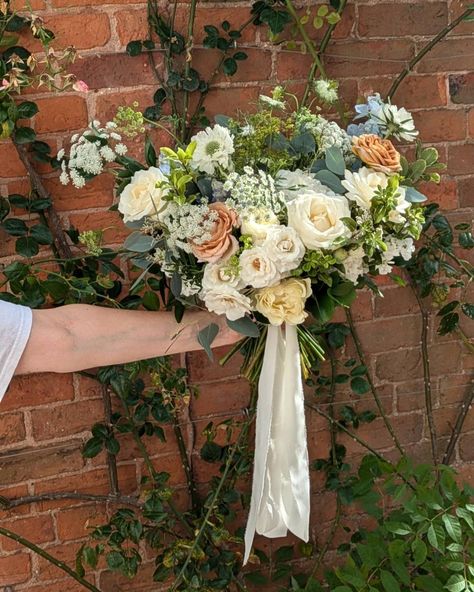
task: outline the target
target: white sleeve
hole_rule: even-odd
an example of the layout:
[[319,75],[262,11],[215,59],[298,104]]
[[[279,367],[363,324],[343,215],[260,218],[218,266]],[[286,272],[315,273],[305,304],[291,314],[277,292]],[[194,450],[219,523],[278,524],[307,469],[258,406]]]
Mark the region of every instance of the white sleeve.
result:
[[14,374],[29,338],[32,324],[32,312],[30,308],[14,304],[0,300],[0,402],[4,395]]

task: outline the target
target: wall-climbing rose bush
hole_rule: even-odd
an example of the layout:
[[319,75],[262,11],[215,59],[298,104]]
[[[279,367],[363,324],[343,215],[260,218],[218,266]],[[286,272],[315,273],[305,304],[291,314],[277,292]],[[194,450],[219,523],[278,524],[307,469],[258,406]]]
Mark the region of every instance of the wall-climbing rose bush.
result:
[[[417,143],[414,158],[404,158],[398,145],[418,139],[410,114],[376,94],[355,106],[351,124],[338,94],[338,84],[326,76],[322,57],[347,2],[336,0],[319,7],[314,18],[296,11],[292,0],[263,0],[252,3],[248,21],[236,30],[229,21],[205,24],[204,46],[219,51],[218,67],[207,81],[193,66],[192,35],[197,2],[191,0],[187,34],[176,32],[174,2],[168,14],[151,1],[148,14],[152,39],[129,42],[128,54],[164,52],[166,73],[144,115],[123,107],[112,122],[96,122],[72,140],[67,152],[56,155],[20,120],[36,115],[36,105],[17,96],[22,86],[40,84],[83,91],[87,88],[66,72],[75,52],[51,50],[53,36],[36,17],[15,14],[6,3],[0,3],[1,61],[0,119],[3,137],[11,138],[28,166],[33,187],[30,196],[12,195],[0,201],[1,228],[14,238],[19,259],[2,270],[9,290],[0,297],[35,307],[76,302],[154,310],[173,308],[180,319],[186,307],[204,301],[223,306],[221,295],[210,294],[216,284],[224,285],[257,322],[231,321],[250,337],[241,346],[246,374],[256,380],[267,321],[300,320],[309,312],[312,322],[299,332],[308,391],[306,407],[327,420],[332,440],[329,455],[311,464],[326,477],[325,488],[336,496],[337,512],[327,543],[317,550],[311,542],[278,549],[272,558],[272,587],[288,591],[389,592],[408,590],[464,592],[474,589],[472,488],[457,486],[452,470],[442,465],[414,465],[407,459],[379,400],[349,310],[356,286],[378,290],[372,278],[384,273],[413,285],[425,320],[428,296],[439,308],[441,334],[455,332],[471,350],[472,344],[462,331],[461,317],[474,317],[468,291],[474,272],[463,253],[474,246],[469,223],[453,226],[434,204],[425,205],[416,187],[420,181],[438,181],[437,151]],[[89,590],[99,591],[86,577],[86,570],[103,564],[132,578],[141,569],[143,543],[155,554],[154,581],[169,581],[170,590],[245,590],[268,583],[270,558],[256,545],[247,568],[242,570],[243,528],[234,526],[246,516],[250,500],[245,486],[252,463],[249,437],[257,396],[253,391],[248,417],[207,424],[200,457],[216,469],[205,494],[198,493],[182,430],[183,412],[194,393],[186,382],[186,372],[161,359],[125,366],[100,369],[95,378],[117,398],[118,408],[105,422],[95,424],[82,453],[91,459],[105,449],[112,459],[119,453],[122,434],[134,438],[147,470],[139,498],[111,498],[119,506],[108,523],[93,529],[69,574]],[[314,62],[300,103],[279,88],[272,96],[262,96],[256,114],[219,118],[213,127],[205,112],[206,96],[219,71],[232,77],[249,57],[239,45],[245,27],[266,27],[271,40],[312,55]],[[54,213],[54,197],[47,194],[31,164],[33,158],[57,168],[63,182],[81,186],[98,174],[112,170],[116,176],[119,209],[134,232],[120,251],[139,271],[131,290],[116,262],[117,252],[102,245],[102,231],[62,230]],[[391,463],[357,436],[357,427],[376,418],[373,411],[348,404],[335,410],[336,390],[346,383],[361,402],[370,393],[401,457]],[[150,437],[162,442],[169,424],[179,446],[190,502],[183,510],[167,475],[156,468],[146,448]],[[344,507],[353,503],[374,519],[372,529],[356,528],[339,548],[339,568],[327,556],[335,536],[346,529]],[[15,34],[24,27],[44,43],[46,59],[37,61],[26,48],[17,48]],[[351,466],[339,438],[342,433],[354,438],[368,451],[359,466]],[[171,133],[175,148],[160,151],[145,133],[152,124]],[[145,165],[127,155],[127,138],[144,133]],[[461,409],[443,461],[448,464],[469,405]],[[429,369],[425,366],[425,389],[434,461],[438,460],[429,395]],[[336,306],[346,306],[348,324],[330,322]],[[358,356],[344,360],[341,348],[352,338]],[[40,219],[31,225],[10,213],[12,208]],[[211,205],[229,200],[229,211],[213,216]],[[55,257],[36,258],[41,245],[51,245]],[[212,344],[212,326],[199,336],[205,348]],[[286,299],[293,289],[300,306],[273,303]],[[318,45],[307,32],[324,28]],[[257,287],[253,271],[263,264],[264,273]],[[297,556],[313,561],[309,569],[300,569]],[[408,70],[397,79],[387,96],[392,97]],[[345,116],[337,121],[324,113],[336,110]],[[318,361],[323,349],[331,372]],[[262,198],[257,207],[248,198],[249,192]],[[474,8],[467,8],[458,21],[472,17]],[[302,193],[307,201],[288,207]],[[422,232],[418,248],[413,254],[413,242]],[[257,267],[251,254],[261,250]],[[282,240],[264,242],[270,233]],[[47,550],[31,547],[51,560]],[[406,271],[399,278],[393,263]],[[427,360],[426,335],[421,349]],[[311,283],[311,295],[300,287]],[[2,527],[0,534],[16,537]]]

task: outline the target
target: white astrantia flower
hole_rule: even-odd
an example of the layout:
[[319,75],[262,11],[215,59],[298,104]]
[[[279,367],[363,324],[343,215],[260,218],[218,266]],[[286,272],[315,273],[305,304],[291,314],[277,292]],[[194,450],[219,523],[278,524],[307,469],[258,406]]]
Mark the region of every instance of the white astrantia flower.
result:
[[377,270],[379,274],[384,275],[391,273],[395,258],[400,257],[407,261],[411,259],[412,255],[415,250],[415,245],[413,239],[409,237],[408,238],[400,239],[393,236],[384,237],[384,241],[387,247],[386,251],[382,253],[382,263]]
[[331,189],[324,185],[313,175],[300,169],[297,169],[293,171],[282,169],[276,175],[276,186],[283,191],[287,200],[295,199],[299,193],[309,189],[331,196],[336,195]]
[[231,156],[234,152],[234,146],[233,139],[228,129],[217,124],[213,127],[208,127],[191,138],[191,141],[197,143],[191,161],[191,165],[194,169],[213,175],[218,166],[226,170],[230,169],[231,161]]
[[350,250],[343,262],[344,270],[343,274],[345,278],[355,284],[356,284],[360,277],[369,271],[369,267],[364,261],[365,252],[362,246],[360,246],[355,249]]
[[115,151],[117,155],[122,156],[126,154],[128,150],[128,149],[126,145],[122,143],[120,143],[115,146]]
[[314,82],[314,89],[317,96],[324,102],[328,104],[333,104],[338,101],[338,93],[339,83],[334,80],[319,79]]
[[207,291],[212,290],[224,285],[237,289],[244,287],[243,283],[237,270],[227,262],[215,264],[211,263],[204,266],[204,271],[202,281],[202,290]]
[[305,252],[305,248],[303,243],[294,229],[290,227],[282,226],[270,228],[265,241],[262,246],[269,256],[276,264],[276,266],[280,273],[284,273],[296,269],[303,259]]
[[337,195],[331,196],[311,190],[307,190],[295,199],[289,202],[287,206],[288,212],[288,226],[294,228],[307,249],[334,249],[339,247],[341,240],[350,236],[350,231],[341,219],[350,217],[350,209],[346,197]]
[[130,183],[125,187],[120,196],[119,201],[118,210],[123,214],[125,222],[140,220],[147,216],[154,216],[163,211],[168,203],[163,199],[169,191],[167,187],[162,187],[161,184],[167,180],[166,177],[160,169],[156,167],[150,167],[149,169],[137,171],[133,176]]
[[281,276],[274,261],[269,256],[265,249],[257,246],[250,249],[244,250],[239,259],[240,267],[240,276],[245,285],[251,286],[255,288],[263,288],[275,284],[280,280]]
[[238,320],[251,311],[251,300],[246,296],[231,286],[219,286],[211,290],[205,290],[201,292],[200,296],[208,310],[219,315],[225,314],[227,318],[232,321]]
[[255,208],[246,213],[241,214],[241,234],[250,236],[255,246],[264,241],[271,229],[279,226],[279,219],[270,209],[264,208]]
[[366,167],[361,167],[357,172],[345,171],[345,179],[341,182],[347,191],[346,198],[357,203],[361,207],[368,210],[371,206],[371,203],[379,186],[383,189],[387,188],[388,178],[385,174]]
[[412,115],[404,108],[398,108],[397,106],[386,103],[375,111],[370,113],[370,119],[376,123],[385,137],[394,137],[398,140],[413,142],[417,137],[419,133],[416,129]]
[[183,279],[181,287],[181,296],[186,297],[190,297],[199,293],[201,289],[201,286],[196,282],[191,280]]

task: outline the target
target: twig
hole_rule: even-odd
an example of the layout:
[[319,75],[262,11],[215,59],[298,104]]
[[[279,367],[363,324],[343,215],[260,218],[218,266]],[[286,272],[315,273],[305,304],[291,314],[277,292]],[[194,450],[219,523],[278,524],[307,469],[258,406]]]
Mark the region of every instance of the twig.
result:
[[182,432],[175,412],[173,415],[173,428],[178,445],[181,460],[185,474],[188,490],[191,497],[191,500],[193,511],[197,512],[200,506],[200,502],[191,464],[189,460]]
[[423,57],[433,49],[439,42],[445,38],[447,34],[469,16],[474,13],[474,8],[467,8],[462,14],[449,24],[418,52],[403,71],[398,76],[393,83],[387,94],[387,99],[391,100],[397,91],[403,80],[411,73],[413,69]]
[[[118,479],[118,474],[116,461],[116,457],[107,450],[107,463],[109,478],[109,483],[111,491],[113,495],[119,495],[120,493]],[[106,385],[102,383],[101,387],[104,410],[104,417],[107,425],[110,429],[112,426],[112,409],[110,393]]]
[[[185,60],[184,79],[186,83],[191,69],[192,59],[192,55],[191,53],[194,41],[193,33],[194,29],[194,24],[196,13],[197,0],[191,0],[189,8],[187,35],[186,57]],[[183,128],[181,131],[181,138],[184,143],[186,137],[187,123],[187,113],[189,105],[189,91],[184,88],[182,122]]]
[[[72,256],[72,252],[68,243],[59,217],[54,207],[51,205],[45,212],[49,228],[53,236],[54,242],[60,257],[64,259],[70,259]],[[25,145],[19,144],[13,139],[13,143],[16,149],[20,159],[25,167],[29,176],[32,188],[37,195],[42,199],[50,199],[50,195],[44,186],[40,176],[34,168],[29,158]]]
[[36,545],[23,537],[3,527],[0,527],[0,534],[12,540],[29,549],[37,554],[47,561],[63,571],[84,587],[93,592],[102,592],[98,588],[82,577],[73,570],[65,563],[57,559],[46,551]]
[[472,406],[474,399],[474,389],[472,386],[467,393],[458,412],[458,415],[454,426],[452,430],[451,436],[443,458],[442,463],[448,465],[451,463],[453,453],[457,442],[460,436],[463,425],[468,413]]
[[430,436],[432,458],[435,465],[438,464],[438,450],[436,429],[433,414],[430,363],[428,345],[429,317],[428,311],[424,307],[420,296],[415,286],[410,282],[413,291],[419,307],[422,319],[421,347],[424,379],[424,383],[425,405]]
[[369,371],[367,363],[360,339],[358,335],[350,309],[346,309],[346,316],[351,332],[358,356],[361,362],[367,369],[366,375],[370,388],[373,397],[385,425],[396,447],[402,456],[405,456],[405,452],[391,424],[386,415],[380,398],[376,389],[370,372]]
[[[302,100],[302,106],[306,105],[311,88],[312,83],[316,74],[318,67],[317,63],[313,61],[308,77],[304,93]],[[329,25],[324,35],[319,48],[319,56],[323,55],[332,37],[334,30],[339,22]],[[341,0],[337,13],[341,16],[347,4],[347,0]]]
[[116,495],[101,495],[84,493],[70,492],[55,492],[28,496],[13,499],[8,499],[0,496],[0,504],[2,510],[6,511],[21,506],[45,501],[68,500],[75,500],[88,501],[130,505],[136,507],[142,507],[143,505],[136,497]]

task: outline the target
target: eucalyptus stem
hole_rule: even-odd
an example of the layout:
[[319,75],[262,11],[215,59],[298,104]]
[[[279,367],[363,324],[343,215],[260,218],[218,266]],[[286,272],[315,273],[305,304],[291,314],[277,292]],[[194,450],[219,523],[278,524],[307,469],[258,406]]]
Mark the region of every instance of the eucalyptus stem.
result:
[[429,52],[441,41],[446,37],[446,35],[468,17],[474,13],[474,7],[469,7],[462,14],[449,24],[442,30],[428,43],[421,49],[409,63],[405,69],[400,73],[391,86],[387,94],[387,99],[391,100],[397,91],[404,79],[411,73],[414,68],[423,58]]
[[395,445],[402,457],[405,456],[405,452],[386,414],[369,370],[361,342],[356,329],[352,314],[348,307],[346,310],[346,316],[358,356],[362,364],[367,368],[366,377],[373,397],[383,421]]
[[[188,78],[191,69],[192,59],[191,51],[193,46],[194,39],[193,35],[196,12],[197,0],[191,0],[189,10],[187,33],[187,43],[185,63],[184,76],[185,83]],[[187,130],[187,113],[189,105],[189,100],[190,94],[188,90],[184,89],[183,102],[183,111],[182,122],[181,139],[185,143]]]
[[[312,84],[314,80],[318,67],[317,63],[314,61],[309,72],[305,89],[304,94],[302,100],[302,107],[306,104],[310,93]],[[319,56],[323,55],[332,37],[332,35],[339,21],[328,26],[319,47]],[[347,0],[341,0],[337,13],[341,16],[347,4]]]
[[47,561],[66,573],[85,588],[93,592],[102,592],[91,583],[82,577],[76,572],[70,568],[67,564],[51,555],[46,551],[25,538],[3,527],[0,527],[0,534],[8,538],[29,549]]
[[471,409],[474,401],[474,389],[472,386],[466,394],[464,399],[458,412],[458,415],[454,426],[443,458],[442,463],[447,465],[451,463],[453,453],[461,432],[463,425],[468,413]]
[[436,428],[433,415],[430,363],[428,347],[429,315],[423,304],[421,298],[415,286],[411,284],[412,289],[418,304],[422,319],[421,347],[424,379],[424,387],[425,405],[430,436],[432,458],[435,465],[438,465],[438,449]]
[[294,21],[295,25],[299,32],[303,40],[308,51],[312,57],[317,68],[320,72],[323,78],[327,78],[325,68],[320,58],[318,51],[315,46],[313,42],[308,35],[305,28],[300,19],[293,4],[292,0],[284,0],[288,11],[292,17]]

